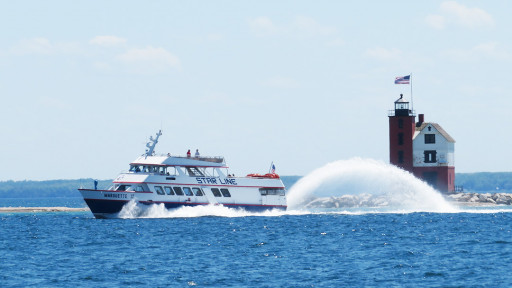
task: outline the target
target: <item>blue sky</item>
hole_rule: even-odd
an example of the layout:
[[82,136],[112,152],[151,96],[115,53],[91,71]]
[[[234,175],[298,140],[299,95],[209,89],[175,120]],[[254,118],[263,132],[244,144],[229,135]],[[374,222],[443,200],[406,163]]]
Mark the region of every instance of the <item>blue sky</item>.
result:
[[512,2],[507,1],[30,1],[6,1],[0,11],[0,93],[2,101],[0,150],[4,153],[0,167],[0,180],[98,178],[113,178],[144,150],[147,139],[161,128],[164,132],[155,151],[183,155],[187,150],[199,148],[203,155],[223,155],[236,175],[266,172],[272,160],[281,175],[303,175],[329,162],[356,157],[371,158],[388,162],[388,111],[401,92],[410,99],[410,85],[393,85],[394,77],[412,73],[414,110],[425,115],[425,120],[439,123],[455,140],[456,172],[512,171],[510,123],[512,44],[510,35]]

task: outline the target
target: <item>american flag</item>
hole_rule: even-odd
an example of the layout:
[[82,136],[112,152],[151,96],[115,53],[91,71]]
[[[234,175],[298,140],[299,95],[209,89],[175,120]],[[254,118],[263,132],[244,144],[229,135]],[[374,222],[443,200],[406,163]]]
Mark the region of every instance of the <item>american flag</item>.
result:
[[275,172],[275,166],[272,162],[271,169],[271,173],[274,174]]
[[395,78],[395,82],[393,83],[398,84],[410,84],[410,75],[406,75],[408,76],[397,77]]

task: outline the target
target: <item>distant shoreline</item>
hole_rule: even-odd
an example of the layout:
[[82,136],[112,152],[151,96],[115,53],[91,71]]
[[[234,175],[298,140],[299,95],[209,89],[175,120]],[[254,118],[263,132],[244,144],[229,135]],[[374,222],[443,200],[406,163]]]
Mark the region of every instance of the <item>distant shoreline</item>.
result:
[[85,208],[79,208],[59,207],[0,207],[0,213],[28,213],[49,212],[83,212],[90,211],[89,208],[83,207]]

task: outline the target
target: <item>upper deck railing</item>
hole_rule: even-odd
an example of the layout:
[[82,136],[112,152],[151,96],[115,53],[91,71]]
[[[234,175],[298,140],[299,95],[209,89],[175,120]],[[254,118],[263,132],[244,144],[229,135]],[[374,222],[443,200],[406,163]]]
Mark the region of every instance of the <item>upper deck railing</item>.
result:
[[155,156],[160,156],[176,158],[194,160],[203,161],[215,163],[224,163],[224,157],[220,156],[202,156],[198,157],[190,156],[191,157],[185,156],[177,156],[169,154],[161,154]]
[[212,156],[194,157],[178,156],[174,156],[172,157],[179,158],[195,160],[210,162],[217,163],[224,163],[224,157],[216,156],[210,157]]

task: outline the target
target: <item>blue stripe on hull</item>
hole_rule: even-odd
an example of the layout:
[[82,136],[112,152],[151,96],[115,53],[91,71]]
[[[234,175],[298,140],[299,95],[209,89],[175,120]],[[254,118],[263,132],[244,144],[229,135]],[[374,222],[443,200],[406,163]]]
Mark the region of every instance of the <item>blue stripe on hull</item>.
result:
[[[105,218],[104,214],[115,214],[120,212],[125,204],[130,201],[114,200],[84,199],[85,201],[96,218]],[[240,204],[234,205],[226,204],[223,206],[230,208],[237,209],[241,209],[252,212],[261,212],[275,209],[285,211],[287,206],[275,206],[253,205],[246,205]],[[179,208],[185,206],[203,206],[208,204],[179,203],[175,202],[163,202],[167,210],[168,209],[172,209]],[[139,203],[146,205],[159,204],[162,202],[153,202],[140,201]]]

